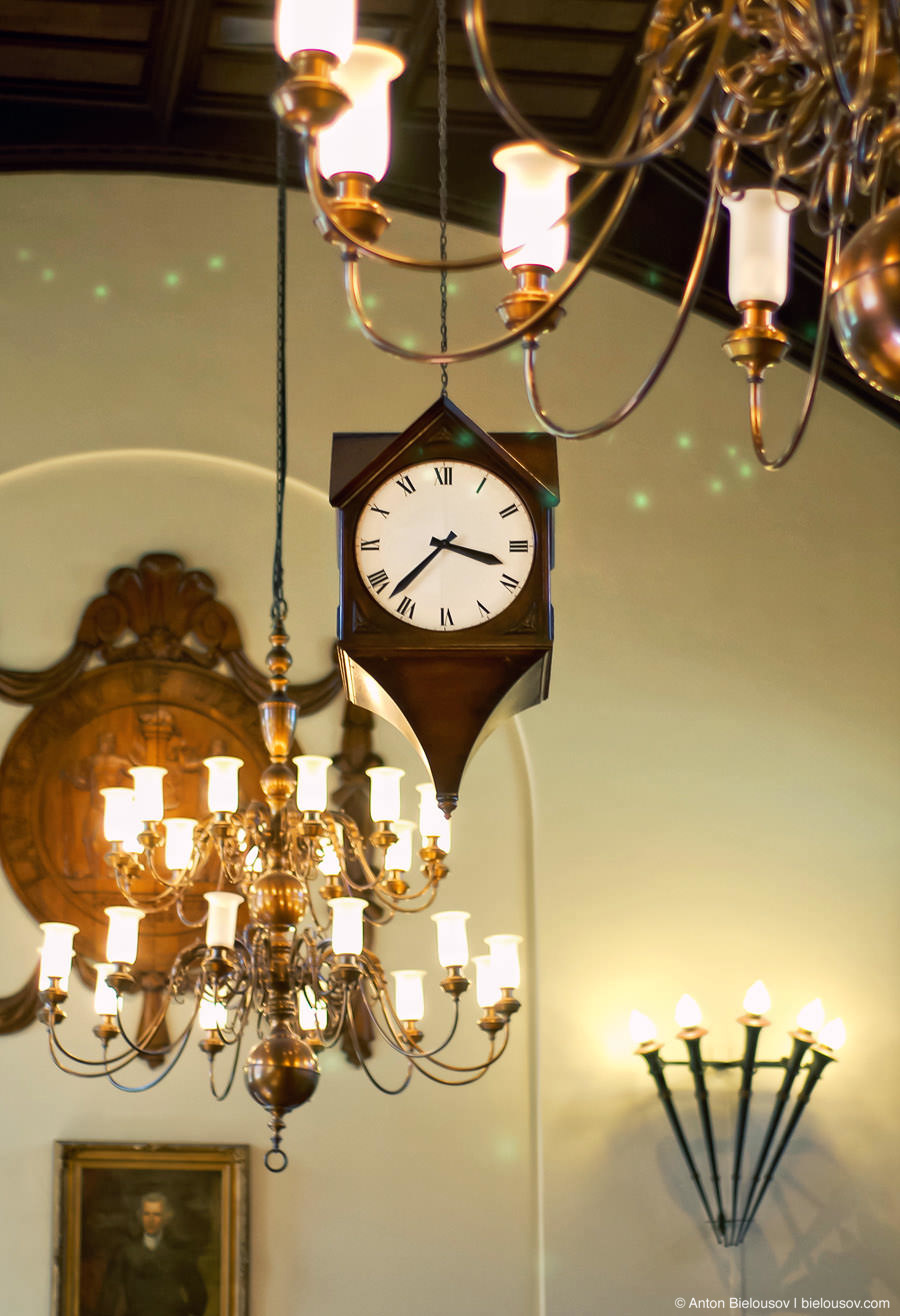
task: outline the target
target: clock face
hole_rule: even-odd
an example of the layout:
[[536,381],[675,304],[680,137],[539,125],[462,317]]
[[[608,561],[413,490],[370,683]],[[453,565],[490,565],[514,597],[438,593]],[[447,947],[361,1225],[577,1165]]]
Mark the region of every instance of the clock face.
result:
[[368,500],[354,530],[356,560],[362,582],[381,607],[412,626],[431,631],[457,631],[481,625],[504,611],[522,590],[532,568],[535,554],[535,528],[525,503],[504,480],[477,465],[453,460],[415,464],[388,477]]

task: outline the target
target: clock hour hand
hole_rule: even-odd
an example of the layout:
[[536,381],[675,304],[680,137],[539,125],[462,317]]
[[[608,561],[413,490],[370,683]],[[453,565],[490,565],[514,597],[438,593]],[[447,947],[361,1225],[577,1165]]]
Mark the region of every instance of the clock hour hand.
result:
[[433,551],[429,554],[399,581],[388,597],[392,598],[405,589],[412,583],[430,562],[434,560],[442,549],[454,547],[450,541],[456,538],[455,532],[450,532],[446,538],[441,540],[433,537],[430,542],[434,546]]
[[439,546],[479,562],[492,565],[501,565],[501,559],[490,553],[465,547],[466,546],[450,543],[448,539],[456,536],[449,536],[447,541],[439,541],[435,538],[431,539],[430,544]]

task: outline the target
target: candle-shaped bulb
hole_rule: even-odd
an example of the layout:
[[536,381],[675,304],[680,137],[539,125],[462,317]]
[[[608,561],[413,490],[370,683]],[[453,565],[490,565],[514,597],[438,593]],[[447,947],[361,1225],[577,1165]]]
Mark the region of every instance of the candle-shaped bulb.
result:
[[198,1010],[197,1022],[200,1028],[205,1031],[211,1032],[224,1029],[227,1024],[227,1008],[224,1002],[216,998],[215,992],[211,987],[207,986],[201,998]]
[[290,61],[292,55],[304,50],[321,51],[332,55],[339,61],[345,61],[350,54],[356,34],[357,16],[357,0],[303,0],[279,0],[276,16],[275,43],[284,61]]
[[556,272],[561,268],[568,254],[568,223],[562,219],[568,208],[568,180],[578,167],[549,152],[536,142],[522,141],[497,149],[491,158],[495,167],[505,175],[504,195],[501,224],[501,242],[504,264],[511,272],[522,266],[534,266]]
[[384,866],[386,871],[408,872],[412,863],[412,837],[415,825],[410,821],[401,819],[392,823],[392,828],[397,838],[385,851]]
[[107,907],[104,911],[109,919],[107,941],[107,961],[116,964],[133,964],[137,957],[139,925],[144,916],[143,912],[130,906]]
[[115,1016],[117,1012],[117,998],[115,990],[107,982],[108,975],[114,971],[115,965],[108,963],[97,963],[96,968],[96,982],[93,1001],[93,1009],[98,1015]]
[[656,1028],[654,1022],[645,1014],[635,1009],[631,1011],[629,1025],[632,1042],[638,1047],[654,1042],[656,1038]]
[[424,996],[423,987],[424,971],[412,970],[393,971],[395,983],[395,1009],[398,1018],[405,1022],[419,1022],[424,1014]]
[[203,894],[208,906],[206,933],[206,942],[209,947],[230,948],[234,946],[238,913],[243,897],[236,892],[218,891],[211,891]]
[[402,770],[389,767],[374,767],[367,770],[367,775],[370,780],[370,814],[374,822],[392,822],[400,817],[400,781],[405,774]]
[[102,788],[100,792],[104,800],[104,837],[109,842],[124,842],[133,837],[137,828],[135,813],[135,802],[133,789],[121,787]]
[[797,1028],[815,1036],[819,1034],[825,1022],[824,1006],[820,998],[815,998],[803,1007],[798,1013],[796,1021]]
[[476,995],[477,1003],[480,1008],[488,1008],[494,1006],[499,1000],[502,993],[500,985],[497,980],[492,955],[473,956],[473,961],[476,971]]
[[675,1019],[679,1028],[683,1030],[693,1029],[700,1026],[702,1019],[702,1012],[696,1000],[689,995],[685,994],[678,1001],[675,1011]]
[[445,818],[437,803],[435,787],[431,782],[419,784],[416,788],[420,798],[419,813],[419,829],[423,844],[431,838],[435,838],[438,847],[446,853],[450,851],[451,825],[450,820]]
[[838,1017],[828,1022],[822,1029],[818,1039],[818,1046],[826,1048],[833,1052],[839,1050],[844,1044],[846,1040],[846,1029],[842,1019]]
[[488,946],[493,960],[494,970],[498,983],[503,990],[514,990],[520,986],[520,969],[518,947],[523,939],[518,935],[498,934],[484,939]]
[[193,854],[193,843],[196,820],[189,818],[167,818],[165,822],[165,862],[170,871],[183,871],[190,867]]
[[754,188],[723,199],[730,214],[729,293],[732,303],[739,309],[748,302],[761,302],[773,308],[779,307],[786,300],[789,284],[791,219],[800,199],[787,191],[767,188]]
[[328,1017],[327,1003],[321,999],[313,1000],[306,989],[301,989],[298,995],[298,1019],[300,1028],[305,1032],[314,1031],[322,1031],[327,1027]]
[[364,41],[355,44],[347,60],[335,74],[335,82],[349,98],[351,104],[339,117],[319,133],[319,162],[322,175],[329,179],[345,174],[361,175],[377,183],[384,177],[389,165],[391,140],[390,84],[401,75],[405,67],[404,57],[388,45]]
[[[319,863],[319,870],[322,875],[328,877],[338,877],[341,873],[341,863],[332,837],[328,836],[322,840],[322,851]],[[335,829],[338,847],[343,848],[343,827],[336,823]]]
[[167,773],[166,768],[151,766],[134,767],[129,770],[134,782],[134,812],[141,822],[158,822],[162,820],[164,813],[163,779]]
[[328,901],[332,914],[332,947],[335,954],[359,955],[363,947],[363,914],[367,901],[352,897],[339,897]]
[[770,1007],[771,999],[768,991],[761,980],[756,980],[748,990],[743,1001],[743,1008],[749,1015],[763,1015]]
[[239,771],[244,762],[238,758],[230,756],[212,756],[202,761],[208,772],[207,794],[209,811],[214,813],[218,812],[233,813],[237,811],[239,795],[238,784]]
[[46,922],[39,925],[44,937],[41,950],[39,990],[44,990],[49,987],[51,978],[59,978],[61,991],[67,991],[71,965],[74,953],[73,940],[79,929],[74,925],[58,922]]
[[297,769],[297,807],[302,811],[323,812],[327,807],[328,796],[327,777],[328,769],[333,761],[328,757],[312,755],[295,756],[293,761]]
[[443,968],[457,967],[462,968],[468,963],[469,953],[467,938],[466,923],[470,916],[466,911],[445,911],[431,916],[436,927],[439,962]]

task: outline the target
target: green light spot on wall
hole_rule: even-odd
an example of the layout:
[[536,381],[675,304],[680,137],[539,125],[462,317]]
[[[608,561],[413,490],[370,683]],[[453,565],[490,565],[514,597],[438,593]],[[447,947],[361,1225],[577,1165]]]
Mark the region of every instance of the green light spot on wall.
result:
[[21,262],[27,262],[31,260],[33,254],[31,250],[26,248],[19,248],[16,254],[17,260]]
[[733,459],[737,457],[738,453],[738,449],[734,446],[731,446],[726,449],[728,455]]
[[48,283],[54,281],[56,277],[56,272],[51,267],[42,269],[40,277],[43,282]]
[[810,321],[803,327],[802,334],[805,340],[811,343],[815,342],[817,334],[817,323],[813,321]]
[[173,288],[178,287],[181,282],[181,274],[175,271],[169,271],[164,276],[164,283],[166,287]]
[[371,293],[364,296],[363,300],[363,304],[366,309],[372,310],[378,307],[379,303],[379,297],[375,294]]
[[633,494],[631,499],[632,505],[636,510],[647,510],[650,506],[650,497],[646,492],[640,491]]
[[453,280],[448,280],[446,286],[447,296],[456,296],[459,290],[459,285],[457,281]]
[[752,464],[744,462],[739,468],[739,475],[744,479],[752,478],[754,471]]
[[654,269],[650,269],[646,272],[645,281],[648,286],[652,288],[655,288],[659,286],[661,282],[661,276],[658,270]]
[[693,443],[692,437],[689,434],[683,433],[677,436],[677,446],[683,450],[688,450],[692,447]]
[[107,285],[98,285],[94,287],[93,292],[95,299],[100,300],[104,300],[108,298],[109,294],[109,289]]
[[346,323],[346,327],[351,330],[356,330],[358,326],[355,316],[351,314],[347,316]]
[[211,255],[207,261],[207,268],[211,271],[220,271],[224,268],[225,264],[224,258],[220,255]]
[[405,351],[412,351],[417,349],[417,340],[413,335],[409,335],[401,339],[400,344]]
[[709,491],[713,494],[718,494],[723,493],[724,485],[721,479],[713,479],[709,481]]

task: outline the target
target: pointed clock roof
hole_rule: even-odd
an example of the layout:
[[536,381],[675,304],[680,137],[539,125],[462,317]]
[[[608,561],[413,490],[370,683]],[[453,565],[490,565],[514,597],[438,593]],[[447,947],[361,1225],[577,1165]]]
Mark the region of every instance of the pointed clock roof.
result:
[[442,440],[458,446],[460,460],[477,459],[479,448],[493,451],[508,465],[513,476],[531,485],[545,507],[559,503],[558,474],[555,439],[544,433],[505,432],[492,435],[483,429],[448,399],[441,397],[400,434],[335,433],[332,454],[330,501],[334,507],[343,507],[364,490],[378,485],[387,471],[393,468],[405,456],[411,464],[427,459],[426,448]]

